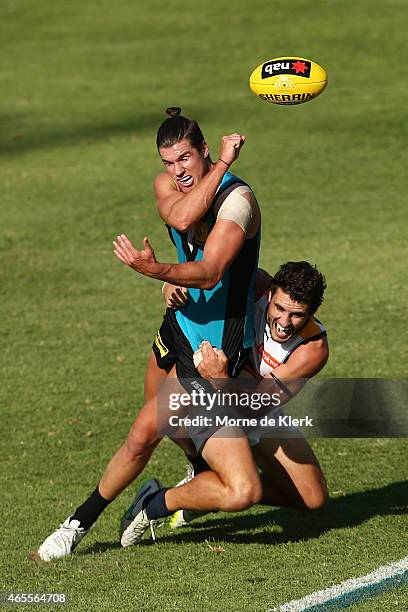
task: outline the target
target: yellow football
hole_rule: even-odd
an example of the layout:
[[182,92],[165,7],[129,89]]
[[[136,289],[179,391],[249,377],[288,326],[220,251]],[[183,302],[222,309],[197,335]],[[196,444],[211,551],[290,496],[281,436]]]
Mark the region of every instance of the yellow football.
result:
[[317,97],[325,88],[327,84],[327,73],[321,66],[310,60],[298,57],[279,57],[263,63],[256,68],[252,73],[249,80],[250,87],[255,95],[268,102],[280,105],[295,105],[304,103]]

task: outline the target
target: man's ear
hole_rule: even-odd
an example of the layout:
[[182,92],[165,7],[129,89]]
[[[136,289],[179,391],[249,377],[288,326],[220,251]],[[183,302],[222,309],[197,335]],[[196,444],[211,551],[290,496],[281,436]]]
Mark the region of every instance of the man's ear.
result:
[[203,157],[206,158],[208,157],[209,153],[209,149],[207,144],[204,140],[202,147]]

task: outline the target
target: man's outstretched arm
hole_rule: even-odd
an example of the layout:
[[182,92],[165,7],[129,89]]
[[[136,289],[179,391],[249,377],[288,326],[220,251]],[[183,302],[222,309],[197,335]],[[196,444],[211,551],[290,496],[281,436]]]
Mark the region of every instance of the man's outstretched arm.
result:
[[143,275],[184,287],[194,287],[202,289],[211,289],[217,284],[226,270],[237,256],[245,242],[245,234],[242,228],[233,221],[222,219],[217,221],[206,242],[202,260],[198,261],[182,263],[162,263],[157,261],[147,238],[144,238],[144,249],[140,251],[135,248],[127,236],[123,234],[117,237],[113,244],[115,255],[124,263]]

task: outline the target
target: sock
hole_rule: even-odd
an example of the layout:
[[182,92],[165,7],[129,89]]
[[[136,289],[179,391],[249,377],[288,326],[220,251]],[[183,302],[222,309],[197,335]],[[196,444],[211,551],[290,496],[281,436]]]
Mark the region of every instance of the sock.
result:
[[203,458],[201,455],[194,456],[186,455],[188,460],[189,460],[192,465],[194,469],[194,474],[197,475],[202,472],[210,470],[210,468],[207,463]]
[[74,513],[71,517],[71,519],[78,520],[83,528],[87,530],[95,523],[99,516],[111,502],[113,500],[108,500],[101,496],[98,486],[96,488],[84,503],[76,509]]
[[165,494],[168,488],[164,488],[151,494],[144,499],[143,509],[145,510],[147,517],[151,520],[170,516],[173,512],[168,510],[165,503]]

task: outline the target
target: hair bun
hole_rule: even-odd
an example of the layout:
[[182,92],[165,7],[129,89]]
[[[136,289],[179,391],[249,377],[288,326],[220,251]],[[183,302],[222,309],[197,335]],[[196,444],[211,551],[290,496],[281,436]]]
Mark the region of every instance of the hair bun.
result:
[[181,113],[181,108],[179,107],[168,107],[166,110],[166,114],[170,116],[172,118],[179,116]]

